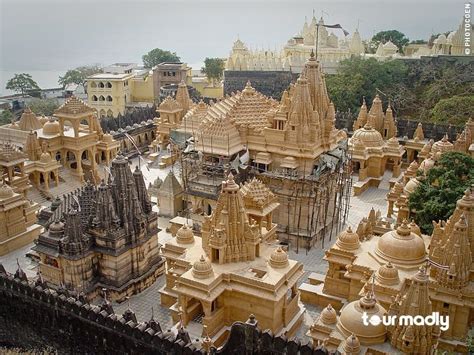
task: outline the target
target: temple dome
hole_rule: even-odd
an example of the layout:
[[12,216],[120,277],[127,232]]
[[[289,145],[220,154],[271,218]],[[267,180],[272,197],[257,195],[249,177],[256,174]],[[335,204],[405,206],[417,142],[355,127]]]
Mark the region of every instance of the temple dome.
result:
[[398,271],[389,261],[388,263],[381,266],[377,271],[376,275],[376,279],[380,284],[389,286],[398,284],[400,280],[399,278]]
[[43,126],[43,133],[46,134],[50,135],[59,134],[60,132],[60,126],[59,122],[54,120],[55,119],[50,118]]
[[332,306],[331,304],[327,304],[329,305],[325,308],[324,308],[320,315],[319,320],[324,324],[328,325],[335,324],[337,321],[337,315],[336,311]]
[[279,246],[279,247],[274,250],[271,255],[269,261],[270,265],[274,268],[284,268],[288,266],[289,265],[287,253]]
[[420,183],[419,179],[415,177],[412,177],[407,183],[404,188],[404,192],[408,195],[414,192],[419,185]]
[[384,144],[384,142],[381,134],[376,130],[369,124],[366,124],[364,127],[359,129],[355,131],[351,139],[357,138],[358,139],[363,143],[365,147],[382,147]]
[[185,224],[183,224],[183,226],[177,231],[176,235],[176,239],[178,243],[183,244],[190,244],[194,242],[194,237],[192,229],[190,228]]
[[211,277],[213,274],[213,269],[210,261],[206,259],[203,255],[201,255],[200,260],[196,261],[193,265],[192,272],[193,276],[199,279],[205,279]]
[[355,355],[360,353],[360,342],[358,338],[353,334],[352,334],[344,341],[343,346],[343,350],[346,355]]
[[376,302],[373,294],[370,292],[359,300],[356,300],[348,304],[342,309],[337,326],[338,330],[345,336],[349,336],[353,334],[358,337],[360,341],[363,345],[367,345],[381,343],[385,340],[386,328],[382,323],[375,325],[371,323],[367,326],[363,322],[362,316],[365,311],[370,320],[372,316],[376,315],[382,318],[386,311],[383,307]]
[[355,250],[359,248],[360,244],[359,237],[357,233],[353,232],[350,226],[349,226],[346,231],[342,232],[338,237],[336,244],[338,247],[344,250]]
[[60,221],[57,220],[48,226],[50,227],[48,228],[50,232],[63,232],[64,230],[64,223],[63,223]]
[[426,253],[426,248],[423,239],[421,238],[411,231],[405,220],[395,231],[390,231],[381,236],[378,242],[375,253],[380,257],[385,260],[395,264],[413,265],[420,264],[425,261]]
[[0,186],[0,199],[5,199],[10,197],[13,196],[14,193],[11,187],[8,185],[4,183]]
[[430,154],[428,158],[423,160],[419,168],[425,174],[435,165],[435,161],[432,154]]
[[439,152],[444,153],[450,151],[451,151],[454,149],[454,145],[450,142],[449,141],[447,135],[445,135],[441,140],[434,143],[433,143],[431,151],[435,153]]

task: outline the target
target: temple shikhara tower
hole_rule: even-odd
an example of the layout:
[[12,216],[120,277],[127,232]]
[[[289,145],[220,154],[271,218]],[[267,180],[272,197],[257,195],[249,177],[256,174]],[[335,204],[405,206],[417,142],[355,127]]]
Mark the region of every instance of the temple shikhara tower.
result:
[[140,291],[151,285],[164,270],[163,259],[159,254],[157,234],[159,230],[157,213],[153,211],[146,189],[142,173],[138,170],[131,172],[126,158],[119,155],[112,161],[111,172],[107,182],[103,181],[97,186],[88,184],[76,191],[65,196],[55,208],[53,214],[47,224],[45,232],[41,234],[34,249],[40,256],[39,269],[44,280],[55,285],[82,291],[92,298],[100,292],[102,288],[107,288],[109,297],[116,300],[122,300],[127,296]]
[[[309,283],[305,283],[299,288],[303,301],[326,307],[307,334],[316,341],[326,341],[330,348],[343,347],[349,336],[355,336],[360,352],[351,352],[359,355],[365,349],[380,354],[390,354],[398,351],[408,354],[432,354],[435,348],[460,353],[467,352],[465,340],[474,318],[474,288],[472,271],[474,250],[474,187],[470,187],[457,202],[455,211],[447,221],[434,222],[434,230],[431,237],[423,234],[414,222],[401,221],[395,229],[372,209],[368,217],[362,219],[355,233],[350,227],[339,235],[337,241],[324,255],[330,266],[324,278],[320,279],[310,275]],[[449,317],[449,328],[443,329],[438,326],[408,325],[398,324],[387,326],[381,324],[371,327],[362,325],[360,321],[362,311],[372,314],[400,316],[407,315],[424,317],[436,312],[445,317]]]
[[[267,97],[255,90],[249,81],[242,92],[234,93],[226,98],[209,106],[200,104],[188,111],[179,129],[194,136],[194,151],[183,153],[183,176],[185,189],[193,212],[209,214],[215,209],[221,182],[231,170],[238,184],[257,176],[278,197],[280,205],[273,214],[274,221],[278,223],[280,235],[297,248],[310,248],[325,235],[328,228],[344,220],[349,188],[346,148],[346,133],[335,128],[335,108],[327,93],[324,75],[318,62],[312,53],[296,83],[284,92],[280,102]],[[195,131],[196,122],[201,122]],[[185,127],[193,127],[191,131]]]
[[[272,213],[278,206],[275,196],[265,185],[255,179],[239,187],[230,173],[226,180],[222,182],[221,189],[216,207],[210,216],[206,217],[202,228],[202,237],[194,236],[191,228],[184,224],[176,233],[175,237],[164,246],[163,253],[167,262],[166,284],[160,292],[162,305],[170,307],[174,321],[186,326],[203,324],[203,334],[207,334],[217,346],[227,338],[230,325],[236,321],[245,321],[252,312],[263,328],[269,329],[275,334],[285,334],[290,337],[295,333],[302,321],[303,309],[299,302],[297,283],[303,272],[301,263],[289,259],[287,254],[275,241],[275,225],[271,220]],[[195,319],[203,319],[198,323]]]

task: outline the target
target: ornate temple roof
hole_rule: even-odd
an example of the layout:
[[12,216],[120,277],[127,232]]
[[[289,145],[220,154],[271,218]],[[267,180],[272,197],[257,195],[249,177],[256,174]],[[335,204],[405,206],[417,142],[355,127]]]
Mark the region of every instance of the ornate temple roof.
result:
[[6,143],[0,143],[0,161],[9,162],[11,162],[19,160],[26,160],[27,156],[24,152],[20,151],[17,147],[13,145],[9,142],[4,142]]
[[26,107],[23,113],[20,118],[18,125],[21,130],[26,131],[34,130],[38,129],[42,127],[42,125],[36,116],[36,114],[32,112],[30,108]]
[[62,114],[71,115],[75,115],[89,113],[95,113],[97,110],[89,106],[80,99],[75,96],[71,96],[66,102],[57,109],[54,113],[55,116],[61,116]]
[[206,130],[207,126],[212,124],[213,121],[221,119],[223,117],[228,118],[231,123],[236,129],[245,128],[250,128],[260,130],[270,125],[264,116],[270,109],[276,107],[277,103],[276,101],[258,92],[252,86],[248,81],[243,91],[233,95],[210,106],[202,124],[201,129]]
[[256,178],[255,178],[245,183],[241,188],[241,190],[244,201],[246,207],[249,211],[249,213],[256,209],[265,215],[270,211],[278,207],[278,197],[262,182]]
[[182,108],[178,102],[172,97],[171,96],[167,96],[161,103],[158,108],[158,111],[175,112],[181,111],[183,109]]

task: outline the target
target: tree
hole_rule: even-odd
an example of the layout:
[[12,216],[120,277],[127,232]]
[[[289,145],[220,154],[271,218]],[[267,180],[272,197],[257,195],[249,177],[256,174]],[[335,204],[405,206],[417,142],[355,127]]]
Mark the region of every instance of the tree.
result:
[[376,93],[377,88],[392,98],[392,104],[397,104],[396,99],[406,76],[407,69],[404,62],[392,60],[390,61],[377,61],[375,58],[365,59],[358,57],[353,57],[348,59],[341,61],[337,74],[326,76],[327,87],[330,96],[337,110],[345,112],[350,110],[352,112],[357,112],[361,105],[362,98],[365,96],[368,103],[371,102]]
[[451,215],[455,209],[457,200],[461,198],[467,188],[469,188],[474,181],[474,159],[466,154],[458,152],[448,152],[441,155],[436,165],[429,170],[425,178],[422,178],[420,183],[416,190],[409,197],[409,208],[415,211],[415,221],[424,233],[431,234],[433,228],[432,221],[447,220]]
[[91,66],[84,66],[78,67],[74,69],[68,70],[64,75],[59,77],[58,83],[64,88],[66,85],[74,83],[75,84],[84,86],[86,82],[86,78],[97,73],[101,73],[103,69],[96,65]]
[[14,91],[23,95],[29,91],[41,90],[37,83],[33,80],[31,75],[26,73],[22,73],[20,74],[15,74],[14,77],[9,80],[6,85],[6,89]]
[[223,59],[219,58],[206,58],[204,62],[204,67],[201,68],[201,72],[205,74],[206,74],[207,78],[213,83],[215,81],[219,81],[222,79],[224,68],[225,70],[225,62]]
[[180,62],[180,57],[174,52],[172,52],[158,48],[155,48],[146,54],[142,56],[143,63],[146,68],[151,68],[163,62]]
[[14,117],[13,113],[10,110],[6,109],[7,110],[3,110],[0,114],[0,125],[3,125],[11,123]]
[[422,39],[417,39],[419,40],[413,40],[409,43],[412,44],[428,44],[428,42],[427,41]]
[[377,48],[380,42],[385,43],[389,41],[393,42],[398,48],[400,53],[403,53],[403,48],[409,43],[409,39],[402,33],[396,30],[389,30],[385,31],[381,31],[374,35],[371,40],[370,48]]
[[431,119],[430,121],[443,123],[447,123],[455,125],[463,125],[467,122],[470,117],[474,117],[474,95],[467,96],[453,96],[448,98],[442,99],[435,105],[431,111]]
[[56,109],[60,106],[59,101],[55,99],[37,99],[30,101],[28,104],[29,107],[35,114],[40,115],[44,115],[49,116],[53,114]]

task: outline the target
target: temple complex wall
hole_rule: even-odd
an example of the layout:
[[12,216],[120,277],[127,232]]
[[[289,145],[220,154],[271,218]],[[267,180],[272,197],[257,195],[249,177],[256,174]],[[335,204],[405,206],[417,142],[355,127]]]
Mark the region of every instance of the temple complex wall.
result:
[[245,86],[248,81],[250,81],[255,89],[259,92],[267,96],[269,96],[279,100],[284,90],[286,90],[291,83],[296,81],[298,74],[287,71],[234,71],[226,70],[224,73],[224,96],[229,95],[233,92],[241,91]]
[[[4,346],[35,350],[52,348],[61,353],[111,353],[144,354],[155,353],[178,354],[205,354],[190,342],[184,340],[182,335],[162,330],[158,322],[135,323],[132,319],[124,323],[124,317],[114,313],[112,308],[107,311],[104,307],[93,306],[69,295],[55,292],[30,282],[0,272],[0,324],[8,324],[8,327],[0,327],[0,343]],[[231,326],[229,338],[222,348],[213,352],[215,354],[292,354],[324,355],[329,353],[322,347],[316,347],[283,337],[275,337],[269,332],[262,332],[258,326],[258,319],[249,319],[246,323],[238,322]]]

